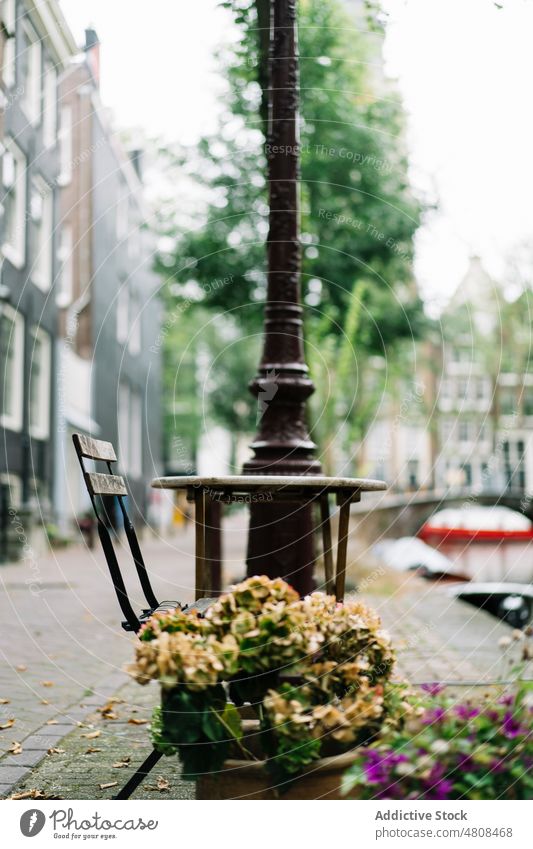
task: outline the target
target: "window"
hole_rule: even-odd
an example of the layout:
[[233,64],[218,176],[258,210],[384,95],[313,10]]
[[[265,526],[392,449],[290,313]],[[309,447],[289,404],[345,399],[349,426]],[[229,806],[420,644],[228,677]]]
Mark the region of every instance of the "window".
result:
[[523,404],[524,414],[528,416],[533,416],[533,390],[530,388],[526,388],[524,393],[524,397]]
[[62,186],[69,184],[72,176],[72,116],[70,107],[64,105],[60,111],[60,122],[58,134],[60,169],[60,173],[58,179],[59,184]]
[[31,124],[36,124],[40,121],[41,98],[41,46],[38,36],[29,21],[25,20],[22,25],[21,34],[20,59],[21,65],[21,84],[23,88],[22,105]]
[[43,107],[43,142],[46,148],[53,146],[56,140],[57,118],[57,74],[51,62],[46,64],[44,76]]
[[17,509],[21,507],[22,503],[22,482],[20,476],[5,472],[0,474],[0,513],[10,507]]
[[120,343],[124,343],[128,340],[130,313],[130,305],[129,307],[130,295],[129,288],[126,282],[121,284],[117,299],[117,341]]
[[477,399],[483,401],[488,397],[488,388],[487,381],[483,378],[478,378],[476,385],[476,395]]
[[468,397],[469,391],[469,381],[465,379],[460,379],[458,382],[458,400],[464,400]]
[[127,190],[124,186],[120,191],[120,193],[116,208],[116,235],[119,240],[126,238],[128,234],[129,202]]
[[461,442],[465,442],[469,441],[469,433],[470,429],[469,426],[469,422],[463,420],[459,420],[458,433],[460,443]]
[[31,359],[29,381],[29,428],[31,436],[37,439],[47,439],[50,431],[50,399],[51,347],[49,335],[39,328],[34,328],[31,333]]
[[525,445],[524,440],[513,440],[504,442],[503,448],[504,458],[503,456],[504,475],[507,486],[524,490],[526,486]]
[[140,393],[132,388],[127,384],[121,383],[119,387],[118,401],[119,405],[118,415],[119,433],[119,453],[122,472],[138,479],[142,476],[142,398]]
[[40,178],[35,178],[32,182],[30,212],[32,224],[32,237],[33,251],[31,272],[34,283],[45,292],[50,288],[52,276],[52,270],[53,212],[53,197],[52,190],[45,181]]
[[472,486],[472,468],[470,463],[465,463],[462,468],[463,474],[463,479],[464,485],[468,486]]
[[119,448],[120,468],[126,474],[129,470],[130,444],[130,438],[129,421],[130,417],[129,404],[130,393],[128,384],[121,383],[119,386],[118,397],[118,428]]
[[1,365],[0,378],[1,401],[0,420],[3,427],[16,431],[20,431],[22,427],[23,409],[23,379],[24,357],[24,318],[9,305],[3,305],[0,309],[0,361]]
[[441,436],[442,442],[446,444],[451,438],[453,433],[454,425],[453,421],[449,420],[450,419],[446,419],[441,422]]
[[140,310],[140,304],[139,297],[137,293],[132,292],[130,297],[129,310],[129,321],[130,323],[129,330],[128,349],[131,355],[138,355],[141,350],[141,330],[142,314]]
[[4,50],[2,74],[2,79],[7,88],[12,87],[15,83],[15,38],[16,16],[16,0],[3,0],[1,7],[1,11],[6,32],[6,39],[4,43]]
[[26,157],[12,139],[8,138],[6,142],[6,150],[3,161],[3,200],[5,221],[4,226],[4,240],[3,251],[5,256],[18,268],[23,267],[25,260],[25,218],[26,196]]
[[132,477],[137,478],[142,477],[142,402],[140,393],[136,391],[132,391],[130,397],[130,455],[129,470]]
[[500,407],[502,415],[513,415],[515,411],[516,401],[514,391],[506,389],[502,389],[500,393]]
[[408,483],[409,487],[414,489],[418,487],[418,481],[419,463],[417,459],[412,459],[408,461]]
[[67,225],[62,225],[60,232],[60,240],[58,252],[59,271],[58,276],[56,300],[58,307],[63,308],[67,307],[72,303],[73,295],[73,279],[72,256],[72,236],[71,227]]

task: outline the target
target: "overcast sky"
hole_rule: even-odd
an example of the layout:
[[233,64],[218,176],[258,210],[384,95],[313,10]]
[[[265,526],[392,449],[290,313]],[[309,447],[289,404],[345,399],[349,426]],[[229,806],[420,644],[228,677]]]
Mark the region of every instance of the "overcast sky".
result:
[[[461,280],[470,253],[479,252],[492,275],[500,276],[513,246],[533,233],[533,104],[531,94],[533,78],[533,0],[501,0],[502,10],[491,0],[384,0],[390,16],[386,46],[387,70],[397,78],[408,113],[408,138],[415,184],[431,191],[440,200],[440,212],[430,217],[417,238],[416,274],[424,294],[430,301],[451,294]],[[141,126],[150,134],[189,142],[215,127],[216,96],[220,89],[213,52],[222,39],[231,37],[229,15],[212,0],[178,3],[173,0],[130,3],[102,0],[61,0],[61,5],[80,43],[85,25],[94,24],[102,42],[101,68],[103,101],[114,111],[119,126]]]

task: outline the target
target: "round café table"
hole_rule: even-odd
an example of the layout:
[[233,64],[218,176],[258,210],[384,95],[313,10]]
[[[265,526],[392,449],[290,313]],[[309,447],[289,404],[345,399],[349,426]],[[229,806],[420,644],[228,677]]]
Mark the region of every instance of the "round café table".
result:
[[[200,476],[172,476],[155,478],[151,483],[154,488],[186,491],[188,500],[195,502],[195,583],[197,599],[206,597],[212,587],[207,547],[206,518],[206,506],[210,503],[248,503],[252,500],[287,501],[303,505],[317,503],[320,508],[320,523],[325,572],[325,584],[327,593],[336,595],[337,600],[342,601],[344,597],[350,504],[359,501],[363,492],[381,491],[387,489],[384,481],[370,479],[317,476],[290,476],[245,475],[241,476],[206,477]],[[334,563],[330,514],[330,496],[335,496],[339,511],[338,539],[336,550],[336,563]]]

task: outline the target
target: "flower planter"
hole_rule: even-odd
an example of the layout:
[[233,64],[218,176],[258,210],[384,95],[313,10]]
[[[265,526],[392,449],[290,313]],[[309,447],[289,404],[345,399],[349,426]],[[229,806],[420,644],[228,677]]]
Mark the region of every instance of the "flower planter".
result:
[[342,800],[340,790],[343,774],[353,761],[354,752],[348,752],[334,757],[322,758],[306,769],[290,784],[276,786],[266,770],[264,761],[252,762],[246,760],[228,759],[217,774],[207,774],[196,781],[196,798],[206,800],[229,800],[233,799],[262,800],[301,800],[317,799]]

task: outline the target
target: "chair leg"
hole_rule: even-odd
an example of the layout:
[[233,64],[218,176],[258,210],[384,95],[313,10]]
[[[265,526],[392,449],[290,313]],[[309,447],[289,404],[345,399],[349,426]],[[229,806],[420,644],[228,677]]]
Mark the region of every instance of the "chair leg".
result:
[[323,493],[320,497],[320,507],[322,531],[323,555],[324,560],[326,593],[331,594],[335,593],[334,578],[334,571],[332,545],[331,527],[329,505],[329,497],[327,493]]
[[351,498],[349,497],[341,503],[340,509],[338,534],[337,557],[335,589],[335,593],[338,603],[344,600],[346,571],[347,551]]
[[128,781],[125,785],[114,798],[116,800],[122,800],[129,799],[131,795],[155,766],[163,755],[161,753],[154,749],[139,768]]
[[195,492],[195,597],[196,601],[205,595],[206,577],[205,515],[206,499],[204,489],[200,487]]

